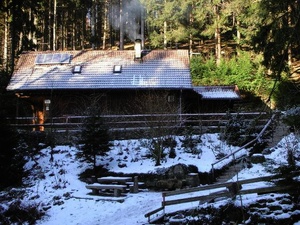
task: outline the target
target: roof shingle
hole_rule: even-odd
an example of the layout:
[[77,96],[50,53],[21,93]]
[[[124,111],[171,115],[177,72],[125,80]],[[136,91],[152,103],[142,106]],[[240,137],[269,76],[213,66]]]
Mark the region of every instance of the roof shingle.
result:
[[202,96],[202,99],[211,99],[209,100],[218,99],[224,99],[222,100],[229,99],[236,99],[234,100],[240,99],[240,96],[238,88],[236,85],[231,85],[233,86],[199,86],[193,87],[194,91],[195,91]]
[[[12,91],[23,90],[69,89],[127,89],[148,88],[181,89],[188,89],[192,88],[189,64],[189,56],[187,50],[154,50],[147,53],[143,58],[142,62],[138,61],[134,61],[134,51],[109,51],[88,50],[84,51],[64,51],[55,53],[63,53],[71,55],[71,60],[69,64],[45,64],[39,65],[34,63],[37,56],[48,52],[26,52],[21,55],[7,89]],[[122,73],[113,73],[113,65],[122,65]],[[73,73],[73,69],[75,65],[82,65],[81,73]]]

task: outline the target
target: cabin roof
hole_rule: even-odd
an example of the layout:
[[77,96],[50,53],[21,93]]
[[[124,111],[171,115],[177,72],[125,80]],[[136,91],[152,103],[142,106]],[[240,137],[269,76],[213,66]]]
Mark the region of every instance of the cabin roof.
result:
[[213,100],[213,99],[220,100],[227,100],[225,99],[232,100],[236,100],[240,99],[240,96],[238,88],[236,85],[231,85],[233,86],[197,86],[193,87],[194,91],[201,95],[202,99]]
[[47,51],[41,52],[35,51],[22,53],[18,61],[13,74],[7,88],[10,91],[41,90],[64,89],[141,89],[145,88],[168,89],[192,89],[192,84],[189,63],[189,55],[187,50],[156,50],[144,52],[142,60],[134,60],[135,53],[134,50],[115,51],[113,50],[84,50],[82,51]]

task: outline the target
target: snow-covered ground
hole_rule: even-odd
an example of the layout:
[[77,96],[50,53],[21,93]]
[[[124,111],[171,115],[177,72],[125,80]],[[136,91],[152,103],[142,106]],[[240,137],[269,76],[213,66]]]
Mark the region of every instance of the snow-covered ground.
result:
[[[22,201],[25,204],[39,204],[41,208],[46,209],[46,216],[36,224],[43,225],[57,225],[61,224],[66,225],[116,225],[120,224],[124,225],[145,224],[148,220],[143,216],[148,212],[161,206],[162,197],[160,192],[149,191],[145,190],[136,194],[128,193],[124,198],[124,202],[113,201],[114,197],[95,196],[89,194],[90,190],[86,189],[86,184],[78,180],[78,174],[84,171],[89,165],[76,159],[77,148],[69,146],[55,146],[54,160],[50,163],[50,148],[43,149],[40,154],[26,164],[26,169],[30,170],[30,175],[26,178],[25,183],[29,185],[25,189],[26,193]],[[154,167],[155,162],[147,157],[147,146],[140,140],[129,140],[115,141],[112,150],[104,157],[99,157],[98,162],[109,170],[114,172],[131,173],[153,173],[160,169],[169,167],[179,163],[198,166],[199,171],[204,172],[210,171],[212,163],[216,161],[216,149],[227,154],[238,149],[238,147],[229,146],[219,140],[218,134],[206,134],[201,136],[202,142],[198,144],[199,154],[186,153],[180,145],[176,148],[176,158],[172,159],[167,157],[160,167]],[[282,139],[276,146],[271,149],[271,154],[266,155],[266,158],[273,161],[272,167],[274,168],[287,163],[287,149],[293,149],[297,155],[300,150],[299,140],[292,134]],[[269,174],[263,165],[259,164],[254,164],[252,168],[246,168],[239,173],[238,179],[244,179],[267,175]],[[184,204],[169,206],[166,207],[166,213],[199,206],[199,202],[193,202]],[[244,203],[250,202],[258,197],[252,194],[243,196]],[[247,154],[247,150],[242,150],[239,154]],[[257,186],[267,185],[258,182]],[[232,159],[226,161],[221,163],[227,163]],[[219,163],[219,167],[224,166]],[[232,178],[233,181],[238,178]]]

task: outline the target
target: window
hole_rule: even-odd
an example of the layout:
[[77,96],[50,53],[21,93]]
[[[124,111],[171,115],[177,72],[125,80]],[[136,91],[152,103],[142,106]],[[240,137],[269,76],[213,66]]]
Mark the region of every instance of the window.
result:
[[169,95],[167,100],[169,101],[167,102],[171,102],[170,103],[175,101],[175,96],[173,95]]
[[113,72],[114,73],[121,73],[122,71],[122,66],[120,65],[114,65]]
[[80,65],[76,65],[75,67],[74,65],[73,72],[74,73],[81,73],[81,70],[82,66]]

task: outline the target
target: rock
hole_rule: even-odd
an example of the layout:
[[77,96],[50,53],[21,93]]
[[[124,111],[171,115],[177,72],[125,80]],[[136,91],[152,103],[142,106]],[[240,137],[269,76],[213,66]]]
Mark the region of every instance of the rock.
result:
[[182,186],[182,182],[181,180],[173,179],[168,179],[166,180],[158,180],[156,183],[156,188],[163,190],[173,190],[180,189]]
[[42,210],[43,209],[45,211],[49,210],[51,207],[50,205],[46,205],[48,206],[43,206]]
[[168,169],[167,173],[166,173],[168,178],[174,178],[181,179],[185,179],[188,173],[188,167],[186,165],[182,164],[177,164],[173,166]]
[[169,220],[169,224],[171,225],[180,224],[178,225],[185,224],[188,222],[188,221],[186,217],[184,217],[186,216],[182,214],[178,214],[174,216],[172,216]]
[[250,159],[251,161],[251,163],[256,164],[262,163],[266,161],[265,156],[261,154],[253,154]]
[[199,173],[189,173],[186,179],[187,186],[192,187],[196,187],[200,185],[200,180],[198,174]]
[[263,155],[268,155],[272,153],[274,151],[270,149],[272,148],[265,148],[262,152]]
[[127,167],[126,163],[118,163],[118,167],[122,168]]

